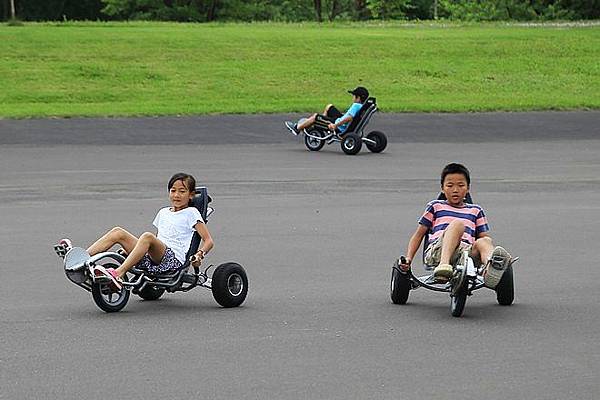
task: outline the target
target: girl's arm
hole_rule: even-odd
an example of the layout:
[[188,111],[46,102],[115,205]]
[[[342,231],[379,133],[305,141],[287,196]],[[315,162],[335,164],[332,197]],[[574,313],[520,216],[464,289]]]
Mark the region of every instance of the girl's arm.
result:
[[[202,240],[201,241],[202,245],[195,255],[197,259],[201,261],[210,250],[214,247],[214,243],[206,224],[198,222],[194,227],[197,232],[200,236]],[[199,266],[200,264],[194,265],[194,263],[191,264],[195,266]]]
[[409,241],[406,256],[406,265],[405,269],[407,270],[410,266],[412,262],[413,258],[417,251],[423,239],[429,228],[424,225],[419,224],[417,228],[411,237]]

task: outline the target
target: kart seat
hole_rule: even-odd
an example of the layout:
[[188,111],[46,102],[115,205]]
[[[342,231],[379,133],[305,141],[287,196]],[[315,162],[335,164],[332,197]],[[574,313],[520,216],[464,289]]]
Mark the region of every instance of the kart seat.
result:
[[373,114],[377,111],[377,107],[376,98],[370,96],[365,102],[359,111],[357,115],[351,122],[348,128],[343,134],[351,133],[355,132],[360,134],[365,127],[368,123]]
[[[208,194],[206,187],[195,187],[195,195],[191,202],[191,206],[195,207],[200,213],[205,223],[207,223],[210,215],[208,206],[212,199]],[[197,252],[201,242],[201,236],[196,232],[194,232],[188,251],[186,254],[186,260],[180,269],[171,273],[166,274],[154,275],[154,276],[162,278],[171,278],[176,276],[183,270],[187,269],[190,263],[189,258]]]
[[[195,187],[195,195],[191,202],[194,207],[199,211],[205,223],[207,223],[209,215],[208,212],[208,204],[213,200],[208,194],[206,187]],[[189,264],[189,258],[194,254],[195,254],[200,246],[201,240],[200,235],[196,232],[194,232],[190,246],[190,247],[186,255],[186,261],[183,268],[187,268]]]

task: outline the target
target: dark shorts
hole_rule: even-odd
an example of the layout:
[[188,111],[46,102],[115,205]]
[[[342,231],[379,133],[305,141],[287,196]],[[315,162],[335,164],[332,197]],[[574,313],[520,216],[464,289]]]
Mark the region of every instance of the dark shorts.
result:
[[321,114],[317,114],[315,121],[315,123],[327,128],[328,124],[331,123],[335,123],[335,121],[343,116],[343,115],[336,107],[332,105],[327,111],[326,115]]
[[167,273],[174,272],[178,270],[183,266],[179,260],[175,256],[173,250],[166,246],[166,249],[162,259],[161,259],[159,264],[155,264],[147,253],[142,259],[136,266],[139,269],[145,270],[152,274],[162,274]]

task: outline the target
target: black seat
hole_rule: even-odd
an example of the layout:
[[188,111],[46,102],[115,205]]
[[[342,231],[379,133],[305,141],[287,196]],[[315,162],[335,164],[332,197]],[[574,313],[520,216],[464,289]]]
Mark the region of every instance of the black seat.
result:
[[372,115],[377,109],[376,98],[372,97],[369,97],[362,106],[355,118],[353,118],[348,128],[344,133],[360,133],[364,128],[368,122]]
[[[191,205],[197,209],[200,213],[205,223],[209,222],[208,221],[208,204],[213,200],[208,194],[206,187],[195,187],[195,195],[193,199]],[[194,232],[190,246],[190,247],[186,255],[186,261],[184,265],[187,269],[189,262],[189,258],[196,253],[199,247],[200,247],[201,239],[200,235],[196,232]]]

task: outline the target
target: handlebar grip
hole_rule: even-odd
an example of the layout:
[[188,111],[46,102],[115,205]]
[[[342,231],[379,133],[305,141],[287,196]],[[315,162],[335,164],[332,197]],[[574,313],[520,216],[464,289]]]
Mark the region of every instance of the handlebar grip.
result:
[[406,257],[402,255],[400,258],[401,265],[402,264],[406,264],[407,262],[406,258],[404,258]]

